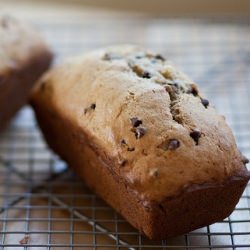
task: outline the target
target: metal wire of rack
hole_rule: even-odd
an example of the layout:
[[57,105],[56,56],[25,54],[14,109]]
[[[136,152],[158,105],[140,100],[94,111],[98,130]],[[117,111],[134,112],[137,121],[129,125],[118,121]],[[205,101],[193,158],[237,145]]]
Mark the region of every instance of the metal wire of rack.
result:
[[[34,119],[32,111],[29,107],[24,107],[6,131],[0,134],[0,241],[1,249],[140,249],[250,249],[250,186],[247,187],[234,212],[225,220],[176,238],[157,242],[151,241],[142,236],[134,229],[117,213],[89,190],[85,186],[64,163],[47,148]],[[95,21],[87,19],[75,20],[46,20],[40,21],[34,20],[35,24],[40,28],[54,48],[57,54],[57,62],[66,56],[82,53],[93,48],[117,43],[132,42],[162,52],[199,83],[205,94],[220,112],[224,114],[235,133],[240,150],[250,158],[250,46],[250,19],[238,24],[223,20],[202,20],[192,19],[186,20],[147,18],[104,18],[98,16]]]

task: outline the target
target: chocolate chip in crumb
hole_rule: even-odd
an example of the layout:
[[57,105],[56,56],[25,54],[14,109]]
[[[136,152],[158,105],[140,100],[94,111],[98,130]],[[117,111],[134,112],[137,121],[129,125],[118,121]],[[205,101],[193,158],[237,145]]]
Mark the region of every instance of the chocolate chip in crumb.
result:
[[127,145],[126,141],[124,140],[126,139],[122,139],[120,142],[121,145]]
[[135,150],[135,148],[133,146],[132,148],[128,147],[127,150],[127,151],[131,152]]
[[206,99],[201,98],[201,102],[206,109],[209,105],[209,101]]
[[91,104],[90,108],[94,110],[96,108],[96,104],[94,103],[92,104]]
[[154,57],[159,60],[165,61],[165,59],[162,55],[158,54]]
[[134,117],[130,119],[133,127],[137,127],[141,125],[142,124],[142,120],[141,120],[136,117]]
[[198,90],[195,84],[191,84],[190,87],[190,89],[186,92],[189,94],[193,94],[193,96],[198,96]]
[[96,104],[94,103],[92,104],[88,107],[84,109],[84,114],[86,114],[91,110],[95,110],[96,106]]
[[170,139],[168,145],[168,149],[170,150],[174,150],[180,147],[180,142],[176,139]]
[[179,146],[180,148],[180,144],[179,140],[175,139],[169,139],[171,140],[167,140],[162,143],[158,146],[156,147],[163,149],[165,151],[170,150],[174,150],[178,148]]
[[198,94],[198,92],[196,88],[192,88],[191,93],[192,94],[195,96],[199,95]]
[[151,78],[151,74],[147,71],[144,71],[142,75],[142,78],[145,78],[150,79]]
[[201,136],[201,132],[197,130],[192,130],[194,131],[190,132],[190,137],[195,141],[196,145],[198,145],[199,139]]
[[140,139],[142,137],[146,134],[146,128],[142,127],[137,127],[135,131],[135,135],[136,139]]

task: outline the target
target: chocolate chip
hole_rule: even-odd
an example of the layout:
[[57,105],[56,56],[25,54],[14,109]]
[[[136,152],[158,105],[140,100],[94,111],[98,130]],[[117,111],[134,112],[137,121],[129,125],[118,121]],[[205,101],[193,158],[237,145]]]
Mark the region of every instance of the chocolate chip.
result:
[[127,150],[127,151],[131,152],[135,150],[135,148],[133,146],[132,148],[128,147]]
[[94,110],[96,108],[96,104],[94,103],[92,104],[91,104],[90,108]]
[[173,85],[177,90],[179,87],[182,88],[180,85],[180,82],[176,80],[172,83],[174,84],[170,84]]
[[122,139],[120,142],[121,145],[127,145],[126,141],[124,140],[126,139]]
[[206,109],[209,105],[209,101],[206,99],[201,98],[201,102]]
[[145,78],[150,79],[151,78],[151,74],[147,71],[144,71],[142,75],[142,78]]
[[137,127],[135,131],[135,135],[136,139],[138,139],[142,137],[146,134],[146,129],[142,127]]
[[195,96],[198,96],[198,91],[197,87],[193,84],[192,85],[191,83],[190,88],[187,92],[187,93],[192,94]]
[[195,141],[196,145],[198,145],[199,138],[201,137],[201,132],[197,130],[192,131],[190,134],[190,138],[191,136],[194,141]]
[[169,139],[168,148],[170,150],[174,150],[180,147],[180,142],[176,139],[171,139],[170,141]]
[[136,117],[134,117],[130,119],[133,127],[137,127],[141,125],[142,124],[142,120],[141,120]]
[[192,88],[192,89],[191,93],[195,96],[199,95],[198,94],[198,92],[196,88]]
[[178,148],[179,146],[180,148],[180,142],[176,139],[172,139],[165,141],[161,144],[158,146],[156,147],[163,149],[165,151],[170,150],[174,150]]
[[165,59],[162,55],[158,54],[154,57],[159,60],[165,61]]
[[129,66],[133,71],[133,72],[137,74],[137,76],[143,78],[147,78],[147,79],[151,78],[151,76],[150,72],[146,71],[138,65],[134,65],[130,63],[129,62]]
[[84,114],[86,114],[91,110],[95,110],[96,106],[96,104],[94,103],[92,104],[88,107],[84,109]]

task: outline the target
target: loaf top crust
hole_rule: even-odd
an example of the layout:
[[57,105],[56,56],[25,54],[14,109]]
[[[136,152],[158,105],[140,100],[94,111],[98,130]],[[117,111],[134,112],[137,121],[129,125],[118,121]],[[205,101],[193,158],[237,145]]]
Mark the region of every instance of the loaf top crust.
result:
[[[124,45],[99,50],[67,61],[48,72],[42,79],[33,93],[32,100],[38,108],[42,106],[54,115],[58,114],[77,128],[79,138],[85,133],[84,140],[99,153],[97,157],[104,159],[111,159],[108,165],[112,173],[138,194],[142,200],[160,201],[178,194],[191,185],[213,183],[218,184],[231,177],[246,174],[245,159],[238,150],[231,130],[226,123],[224,117],[218,114],[209,102],[201,97],[198,89],[194,82],[185,75],[177,70],[170,62],[159,55],[134,46]],[[64,145],[70,149],[71,145]]]
[[47,45],[44,40],[35,29],[19,21],[12,17],[5,14],[0,13],[0,76],[7,76],[14,70],[18,70],[24,67],[31,62],[33,58],[36,58],[44,55],[44,53],[51,55],[51,53]]

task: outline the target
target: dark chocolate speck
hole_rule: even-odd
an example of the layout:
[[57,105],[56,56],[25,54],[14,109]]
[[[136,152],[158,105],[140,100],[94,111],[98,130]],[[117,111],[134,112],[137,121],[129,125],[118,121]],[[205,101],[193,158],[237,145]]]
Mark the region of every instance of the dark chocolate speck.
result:
[[130,119],[133,127],[137,127],[141,125],[142,124],[142,120],[141,120],[136,117],[134,117]]
[[96,107],[96,104],[94,103],[92,104],[91,104],[90,108],[93,109],[97,108]]
[[191,93],[195,96],[199,95],[198,94],[198,92],[196,88],[192,88]]
[[145,78],[150,79],[151,78],[151,74],[147,71],[145,71],[144,73],[143,71],[142,78]]
[[209,101],[206,99],[201,98],[201,102],[206,109],[209,105]]
[[92,104],[88,107],[84,109],[84,114],[87,114],[89,111],[94,110],[95,110],[96,106],[96,104],[94,103]]
[[127,151],[131,152],[135,150],[135,148],[133,146],[132,148],[128,147],[127,150]]
[[170,141],[169,139],[168,149],[170,150],[174,150],[178,148],[179,146],[180,148],[180,142],[176,139],[171,139]]
[[154,57],[159,60],[165,61],[165,59],[162,55],[158,54]]
[[192,94],[195,96],[198,96],[198,92],[197,87],[193,84],[191,84],[190,88],[187,92],[187,93]]
[[191,136],[194,141],[195,141],[196,145],[198,145],[199,139],[201,136],[201,132],[197,130],[192,131],[190,134],[190,138]]
[[120,142],[121,145],[127,145],[126,141],[124,140],[126,139],[122,139]]

